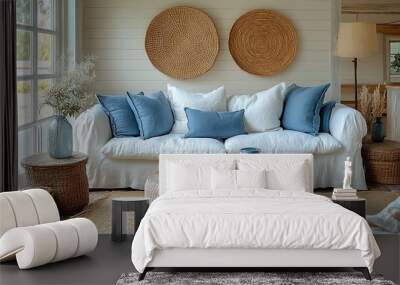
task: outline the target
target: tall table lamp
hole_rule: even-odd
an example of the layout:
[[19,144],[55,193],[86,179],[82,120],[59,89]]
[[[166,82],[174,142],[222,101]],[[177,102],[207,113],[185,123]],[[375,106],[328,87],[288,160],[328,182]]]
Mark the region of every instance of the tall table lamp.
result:
[[376,24],[372,23],[354,22],[349,23],[340,23],[338,36],[336,50],[336,55],[340,57],[347,58],[353,58],[352,62],[354,63],[354,73],[355,109],[358,109],[358,96],[357,73],[357,64],[358,58],[361,58],[371,56],[378,52],[378,45],[376,28]]

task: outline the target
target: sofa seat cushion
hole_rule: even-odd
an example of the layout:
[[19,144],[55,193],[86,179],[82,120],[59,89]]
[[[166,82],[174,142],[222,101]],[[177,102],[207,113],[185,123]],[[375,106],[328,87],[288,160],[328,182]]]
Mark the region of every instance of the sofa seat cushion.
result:
[[186,153],[190,154],[201,153],[225,153],[224,144],[219,140],[207,138],[184,138],[184,134],[168,134],[163,136],[155,137],[145,140],[139,137],[119,138],[113,138],[102,148],[102,152],[107,158],[122,159],[158,159],[158,155],[161,153]]
[[287,130],[281,130],[277,131],[273,131],[260,133],[254,133],[246,135],[241,135],[229,138],[225,142],[225,147],[228,153],[239,153],[241,148],[250,147],[254,147],[260,149],[261,152],[266,153],[306,153],[321,154],[332,153],[342,148],[342,145],[332,136],[326,133],[321,133],[315,136],[295,131]]

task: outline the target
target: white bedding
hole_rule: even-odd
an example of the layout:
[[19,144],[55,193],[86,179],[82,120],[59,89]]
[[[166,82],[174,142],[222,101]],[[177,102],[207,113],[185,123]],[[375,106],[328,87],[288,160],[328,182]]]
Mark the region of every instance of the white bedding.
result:
[[284,248],[293,249],[358,249],[367,266],[371,272],[374,261],[381,254],[366,220],[356,214],[332,202],[328,198],[309,193],[294,191],[272,191],[260,189],[248,189],[234,192],[221,192],[219,196],[207,195],[204,191],[200,197],[197,191],[187,191],[183,193],[166,193],[154,201],[142,221],[134,238],[132,246],[132,261],[136,269],[141,273],[152,259],[155,249],[178,248],[267,248],[280,249]]

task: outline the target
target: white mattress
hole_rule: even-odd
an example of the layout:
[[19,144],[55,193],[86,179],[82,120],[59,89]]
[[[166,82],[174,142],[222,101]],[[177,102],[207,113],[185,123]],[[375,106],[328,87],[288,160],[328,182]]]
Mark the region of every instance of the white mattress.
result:
[[185,191],[184,195],[174,192],[165,194],[154,201],[140,225],[132,243],[132,261],[138,272],[143,272],[144,268],[152,261],[155,251],[172,248],[189,249],[235,248],[240,249],[319,249],[346,250],[359,250],[366,266],[372,271],[374,260],[381,254],[366,220],[356,214],[343,208],[324,197],[304,192],[255,189],[249,189],[218,197],[212,196],[199,196],[196,191]]

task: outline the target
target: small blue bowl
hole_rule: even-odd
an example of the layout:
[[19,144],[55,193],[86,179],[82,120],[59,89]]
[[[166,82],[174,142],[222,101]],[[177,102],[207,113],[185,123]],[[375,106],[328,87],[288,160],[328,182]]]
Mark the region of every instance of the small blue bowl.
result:
[[255,154],[260,153],[260,150],[258,148],[250,147],[246,147],[241,149],[240,148],[240,153],[245,154]]

